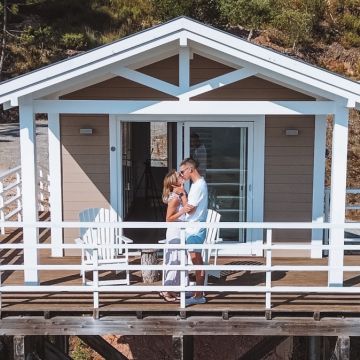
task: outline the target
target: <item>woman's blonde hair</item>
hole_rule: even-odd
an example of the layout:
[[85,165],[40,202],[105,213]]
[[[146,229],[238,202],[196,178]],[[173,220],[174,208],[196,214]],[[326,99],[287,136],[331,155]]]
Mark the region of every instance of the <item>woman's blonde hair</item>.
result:
[[173,169],[172,171],[171,169],[165,177],[163,183],[163,188],[162,199],[165,204],[167,204],[169,199],[169,196],[172,191],[173,186],[176,185],[177,185],[178,180],[176,170]]

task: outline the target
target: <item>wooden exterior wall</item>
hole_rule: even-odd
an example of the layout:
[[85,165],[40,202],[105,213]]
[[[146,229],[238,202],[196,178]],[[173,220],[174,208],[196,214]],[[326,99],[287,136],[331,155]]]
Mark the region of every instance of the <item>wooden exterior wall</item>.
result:
[[[312,197],[313,175],[314,143],[314,139],[315,121],[314,116],[266,116],[265,139],[265,165],[264,220],[271,222],[301,221],[312,222]],[[276,242],[281,241],[281,242],[310,240],[311,231],[307,230],[275,230],[273,234]],[[299,130],[299,136],[285,136],[285,129],[295,129]]]
[[[109,138],[109,127],[108,116],[100,115],[90,115],[82,116],[62,115],[60,120],[61,128],[62,174],[63,202],[63,217],[64,221],[79,221],[79,213],[86,208],[97,207],[109,207],[110,191]],[[79,236],[78,230],[73,229],[67,229],[64,234],[66,240],[70,241]],[[89,128],[93,129],[93,135],[80,135],[80,128]]]
[[[313,148],[314,144],[314,116],[309,116],[266,116],[265,180],[265,221],[311,221]],[[75,117],[68,116],[62,118],[64,209],[64,219],[74,219],[83,207],[90,205],[88,192],[92,192],[91,204],[105,205],[109,199],[108,142],[108,122],[102,117]],[[193,98],[193,100],[314,100],[311,97],[255,76],[245,79]],[[111,79],[64,96],[63,99],[143,99],[164,100],[175,99],[171,96],[119,77],[115,77]],[[233,70],[232,68],[194,54],[190,67],[190,83],[195,84]],[[174,84],[178,84],[178,56],[170,58],[138,70]],[[82,120],[90,127],[98,129],[103,135],[98,138],[94,136],[90,137],[92,145],[85,144],[87,137],[77,135]],[[304,233],[293,231],[277,233],[276,239],[284,241],[304,240]],[[86,152],[89,145],[91,149],[91,165],[83,166],[75,158],[80,159],[80,152]],[[81,181],[87,191],[76,192],[76,207],[73,203],[74,199],[72,186],[75,180],[73,166],[76,171],[76,181]],[[285,136],[285,128],[299,128],[299,137]],[[94,179],[98,179],[97,174],[91,171],[101,172],[101,181],[98,186]],[[83,161],[90,161],[90,157],[84,154]],[[102,142],[98,146],[92,140]],[[97,149],[102,152],[96,154]]]

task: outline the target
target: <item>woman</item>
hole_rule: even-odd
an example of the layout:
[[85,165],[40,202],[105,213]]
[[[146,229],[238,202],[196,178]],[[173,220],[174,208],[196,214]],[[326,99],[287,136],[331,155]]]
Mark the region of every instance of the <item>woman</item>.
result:
[[[180,178],[175,170],[171,170],[164,178],[162,199],[165,204],[167,204],[166,219],[167,222],[180,221],[184,221],[185,217],[184,205],[186,205],[187,201],[186,193],[183,187],[183,181],[181,177]],[[168,249],[164,251],[164,264],[169,265],[180,265],[180,252],[176,249]],[[174,285],[180,285],[180,272],[176,270],[164,270],[164,280],[163,282],[165,286]],[[166,244],[180,244],[180,229],[172,228],[168,228],[166,234]],[[169,302],[173,302],[178,299],[176,293],[172,292],[161,292],[159,295]]]

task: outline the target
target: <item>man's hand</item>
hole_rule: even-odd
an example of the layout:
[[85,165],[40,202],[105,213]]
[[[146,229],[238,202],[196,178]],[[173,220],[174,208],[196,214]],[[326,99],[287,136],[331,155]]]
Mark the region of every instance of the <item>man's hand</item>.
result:
[[184,211],[187,213],[193,213],[191,212],[195,211],[196,207],[188,204],[184,206]]

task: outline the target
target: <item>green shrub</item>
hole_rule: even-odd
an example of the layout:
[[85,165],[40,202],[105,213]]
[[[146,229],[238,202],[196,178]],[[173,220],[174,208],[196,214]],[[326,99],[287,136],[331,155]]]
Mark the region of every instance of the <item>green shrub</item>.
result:
[[43,26],[45,27],[39,26],[40,27],[27,26],[21,34],[19,38],[20,43],[24,45],[33,45],[41,49],[45,47],[51,47],[54,43],[56,41],[56,37],[51,27],[49,26]]
[[295,9],[286,9],[274,18],[273,25],[284,33],[288,40],[288,45],[290,45],[294,48],[299,44],[307,42],[310,38],[312,31],[312,17],[309,13],[305,12]]
[[258,30],[264,28],[268,24],[272,17],[272,7],[271,0],[219,0],[220,10],[223,16],[227,18],[227,19],[231,25],[239,25],[250,30]]
[[76,49],[74,50],[84,49],[87,45],[86,39],[83,33],[66,33],[61,36],[60,42],[63,47],[67,49]]
[[360,37],[357,33],[351,32],[345,32],[342,38],[342,42],[344,46],[348,48],[355,47],[360,47]]

